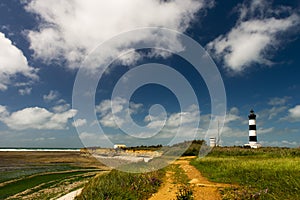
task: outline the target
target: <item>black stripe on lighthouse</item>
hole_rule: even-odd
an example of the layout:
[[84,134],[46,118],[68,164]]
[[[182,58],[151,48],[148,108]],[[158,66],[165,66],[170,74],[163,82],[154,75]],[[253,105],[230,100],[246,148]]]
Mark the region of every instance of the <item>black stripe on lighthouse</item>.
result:
[[256,130],[256,125],[249,125],[249,130]]
[[249,136],[249,142],[257,142],[257,136]]

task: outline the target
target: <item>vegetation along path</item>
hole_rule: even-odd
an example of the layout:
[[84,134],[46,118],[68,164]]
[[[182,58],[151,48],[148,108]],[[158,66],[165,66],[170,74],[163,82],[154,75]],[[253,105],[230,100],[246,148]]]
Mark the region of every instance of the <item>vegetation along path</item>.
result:
[[[219,188],[232,187],[232,185],[212,182],[202,176],[200,172],[193,166],[189,164],[191,159],[195,157],[182,157],[174,162],[173,165],[178,165],[187,177],[188,178],[187,185],[192,189],[194,199],[201,200],[201,199],[210,200],[216,200],[220,199],[221,200],[221,196],[219,192]],[[160,200],[158,199],[174,200],[180,193],[181,184],[174,180],[177,178],[174,176],[174,172],[168,170],[163,184],[157,193],[154,194],[149,200]]]

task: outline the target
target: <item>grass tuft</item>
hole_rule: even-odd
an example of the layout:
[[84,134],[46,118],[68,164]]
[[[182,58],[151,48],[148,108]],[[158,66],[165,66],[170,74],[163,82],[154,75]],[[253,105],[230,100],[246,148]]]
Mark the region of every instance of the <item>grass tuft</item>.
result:
[[194,199],[193,195],[193,191],[192,191],[191,187],[187,186],[181,186],[179,189],[179,191],[176,196],[176,199],[179,200],[192,200]]

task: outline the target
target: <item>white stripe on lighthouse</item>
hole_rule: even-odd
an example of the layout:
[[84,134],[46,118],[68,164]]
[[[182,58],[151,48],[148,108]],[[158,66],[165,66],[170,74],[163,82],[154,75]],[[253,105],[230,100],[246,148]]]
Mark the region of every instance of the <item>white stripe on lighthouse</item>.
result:
[[249,130],[249,136],[256,136],[257,134],[256,135],[256,130]]
[[256,125],[256,120],[252,119],[249,120],[249,125]]

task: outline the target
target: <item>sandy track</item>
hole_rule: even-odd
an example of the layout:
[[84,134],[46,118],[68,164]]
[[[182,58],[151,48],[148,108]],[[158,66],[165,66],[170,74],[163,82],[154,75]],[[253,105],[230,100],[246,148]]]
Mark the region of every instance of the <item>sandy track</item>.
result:
[[[193,190],[193,195],[195,200],[221,200],[221,196],[219,192],[219,188],[229,187],[232,185],[227,184],[217,183],[211,182],[207,179],[201,175],[201,174],[195,167],[190,165],[189,162],[190,157],[187,158],[183,157],[173,163],[174,164],[179,164],[182,169],[183,169],[190,180],[189,183],[190,183]],[[156,193],[149,199],[152,200],[162,200],[160,199],[168,200],[172,200],[176,199],[176,194],[178,191],[178,187],[177,185],[173,183],[172,177],[172,173],[168,171],[165,178],[164,182],[162,186],[157,193]]]
[[176,194],[178,190],[176,183],[175,185],[172,178],[173,174],[173,173],[169,171],[167,171],[166,174],[166,176],[162,185],[157,193],[153,194],[151,198],[148,200],[160,200],[165,199],[163,200],[173,199],[171,200],[176,199]]

